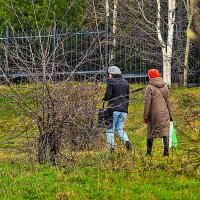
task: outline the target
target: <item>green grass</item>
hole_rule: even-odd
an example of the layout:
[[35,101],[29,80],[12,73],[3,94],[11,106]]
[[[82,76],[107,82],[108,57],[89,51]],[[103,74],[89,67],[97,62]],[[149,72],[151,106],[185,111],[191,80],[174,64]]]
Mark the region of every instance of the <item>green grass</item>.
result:
[[[199,122],[197,116],[200,111],[199,103],[200,101],[200,88],[183,89],[177,88],[170,89],[170,97],[172,104],[174,122],[177,132],[179,143],[177,149],[170,149],[170,157],[162,157],[163,149],[161,139],[155,139],[153,149],[153,157],[144,157],[146,149],[146,126],[143,122],[142,114],[143,108],[143,91],[131,95],[131,100],[129,110],[129,114],[125,125],[125,129],[133,145],[133,150],[132,154],[127,153],[121,141],[116,137],[116,153],[112,154],[108,153],[106,148],[102,148],[102,151],[86,152],[79,152],[73,155],[71,159],[65,159],[62,163],[63,167],[54,167],[49,164],[39,165],[34,162],[29,161],[34,159],[24,152],[18,153],[19,143],[15,144],[17,140],[11,140],[12,144],[8,143],[1,146],[0,155],[0,199],[74,199],[131,199],[164,200],[179,199],[181,200],[200,199],[200,192],[199,188],[200,182],[199,154],[192,151],[194,149],[200,149],[200,144],[198,139]],[[1,108],[0,113],[1,128],[0,133],[0,141],[4,141],[8,136],[7,131],[12,127],[16,127],[20,120],[19,115],[14,112],[16,108],[12,102],[8,101],[5,97],[0,97],[0,104]],[[186,123],[186,119],[192,119],[192,127]],[[131,88],[136,88],[142,85],[131,85]],[[105,146],[105,142],[98,145]]]
[[107,163],[112,163],[112,167],[106,169],[96,166],[89,166],[85,165],[84,167],[79,166],[71,167],[67,169],[63,168],[53,167],[46,165],[10,164],[0,162],[0,171],[1,175],[0,184],[0,198],[3,199],[182,199],[200,199],[199,184],[199,180],[193,175],[188,175],[188,173],[182,173],[173,171],[167,163],[147,169],[140,170],[139,168],[135,167],[128,169],[118,168],[120,167],[114,168],[113,159],[108,158]]

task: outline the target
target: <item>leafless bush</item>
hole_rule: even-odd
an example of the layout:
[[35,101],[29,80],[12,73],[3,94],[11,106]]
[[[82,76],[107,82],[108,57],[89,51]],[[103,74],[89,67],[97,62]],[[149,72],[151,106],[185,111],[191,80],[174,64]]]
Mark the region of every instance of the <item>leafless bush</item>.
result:
[[[13,105],[16,109],[11,112],[21,113],[20,120],[16,119],[16,123],[20,123],[11,130],[6,130],[8,135],[12,136],[7,143],[6,139],[4,143],[12,146],[12,140],[15,144],[18,143],[16,150],[19,152],[28,153],[31,158],[36,158],[41,163],[50,161],[54,164],[58,164],[58,159],[65,158],[59,155],[67,156],[69,153],[82,150],[83,151],[101,149],[103,146],[98,144],[102,137],[101,132],[97,127],[97,109],[99,101],[99,96],[101,93],[101,84],[94,83],[86,81],[79,83],[68,80],[67,82],[49,83],[48,84],[38,83],[30,84],[25,86],[19,85],[23,88],[20,92],[18,86],[11,85],[5,86],[7,91],[10,95],[6,97],[10,99]],[[21,91],[29,89],[27,93],[22,94]],[[15,94],[11,95],[11,91]]]
[[[20,124],[11,130],[14,137],[8,136],[9,141],[17,141],[19,145],[17,147],[18,152],[22,151],[22,143],[24,153],[28,153],[33,159],[36,156],[39,163],[51,162],[57,164],[61,154],[68,152],[82,150],[90,150],[96,148],[96,143],[99,138],[100,133],[96,125],[98,99],[101,88],[101,84],[95,83],[93,78],[79,83],[75,82],[75,73],[88,64],[91,64],[99,60],[99,65],[103,68],[104,64],[99,55],[102,55],[99,37],[93,35],[81,42],[77,35],[69,34],[67,35],[63,34],[56,37],[56,24],[54,23],[50,29],[46,30],[42,28],[38,27],[30,37],[23,26],[22,28],[23,37],[19,37],[10,24],[10,34],[9,41],[2,46],[2,49],[5,53],[5,62],[2,62],[0,68],[3,78],[4,83],[6,83],[5,90],[1,92],[1,96],[11,102],[14,108],[13,113],[20,113],[20,119],[15,120]],[[15,85],[15,81],[18,75],[25,77],[22,82],[29,83],[27,84]],[[57,81],[59,76],[62,76],[62,81]],[[15,8],[11,6],[13,13]],[[12,133],[8,130],[7,135]],[[67,40],[74,36],[70,41]],[[7,140],[2,142],[6,144]],[[20,17],[16,16],[20,21]]]
[[175,107],[177,111],[173,113],[175,116],[177,129],[180,135],[180,137],[184,137],[183,138],[184,143],[181,143],[179,147],[187,153],[189,162],[196,167],[200,166],[200,153],[199,149],[200,145],[200,125],[199,123],[200,119],[199,100],[199,96],[198,94],[188,93],[183,91],[182,94],[177,101],[178,102],[174,102],[174,105],[178,104]]
[[65,84],[66,83],[58,84],[52,91],[51,87],[45,99],[46,102],[43,104],[43,108],[38,118],[39,140],[39,162],[45,162],[47,158],[46,152],[49,152],[50,160],[55,161],[57,154],[63,150],[66,151],[89,150],[96,145],[99,138],[100,133],[97,127],[97,119],[96,121],[97,111],[98,97],[100,89],[99,85],[85,82],[87,83],[75,84],[71,83]]

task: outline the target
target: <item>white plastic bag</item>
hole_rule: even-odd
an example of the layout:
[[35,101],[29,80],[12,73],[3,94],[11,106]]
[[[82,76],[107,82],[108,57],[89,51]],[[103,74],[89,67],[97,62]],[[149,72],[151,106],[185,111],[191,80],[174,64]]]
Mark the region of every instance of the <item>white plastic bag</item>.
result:
[[[169,134],[169,148],[173,147],[172,146],[172,137],[173,125],[173,121],[170,121]],[[162,137],[162,144],[164,144],[163,139]]]
[[172,137],[173,125],[173,121],[170,121],[169,134],[169,148],[173,147],[172,146]]

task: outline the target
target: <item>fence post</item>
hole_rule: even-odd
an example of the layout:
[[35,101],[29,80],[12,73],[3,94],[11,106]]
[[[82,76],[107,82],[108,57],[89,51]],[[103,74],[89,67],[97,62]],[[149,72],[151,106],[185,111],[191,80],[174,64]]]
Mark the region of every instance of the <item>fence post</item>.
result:
[[7,24],[6,28],[6,32],[5,45],[5,65],[6,69],[5,70],[5,75],[10,82],[9,66],[8,59],[8,50],[9,36],[9,27]]

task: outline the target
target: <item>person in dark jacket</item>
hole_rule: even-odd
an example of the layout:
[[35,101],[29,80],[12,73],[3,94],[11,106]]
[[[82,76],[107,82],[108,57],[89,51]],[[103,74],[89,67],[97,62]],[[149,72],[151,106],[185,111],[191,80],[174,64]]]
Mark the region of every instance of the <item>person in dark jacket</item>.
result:
[[160,76],[160,75],[159,71],[155,69],[152,69],[148,71],[148,75],[150,80],[148,85],[147,85],[145,93],[144,106],[144,121],[147,125],[147,151],[146,155],[151,155],[152,151],[153,141],[154,138],[163,138],[164,147],[164,151],[163,155],[168,157],[169,153],[168,151],[169,145],[169,131],[170,121],[172,121],[171,109],[169,101],[169,93],[167,85],[163,82],[163,80]]
[[131,144],[127,135],[124,131],[123,129],[126,117],[127,117],[129,102],[129,85],[128,81],[123,78],[121,74],[121,70],[117,67],[116,66],[112,66],[108,68],[109,79],[108,77],[105,95],[103,99],[104,101],[108,101],[108,105],[112,110],[112,122],[108,128],[107,129],[106,133],[107,137],[107,141],[110,151],[113,152],[115,148],[114,143],[114,131],[117,131],[116,132],[120,138],[124,143],[128,151],[131,151]]

